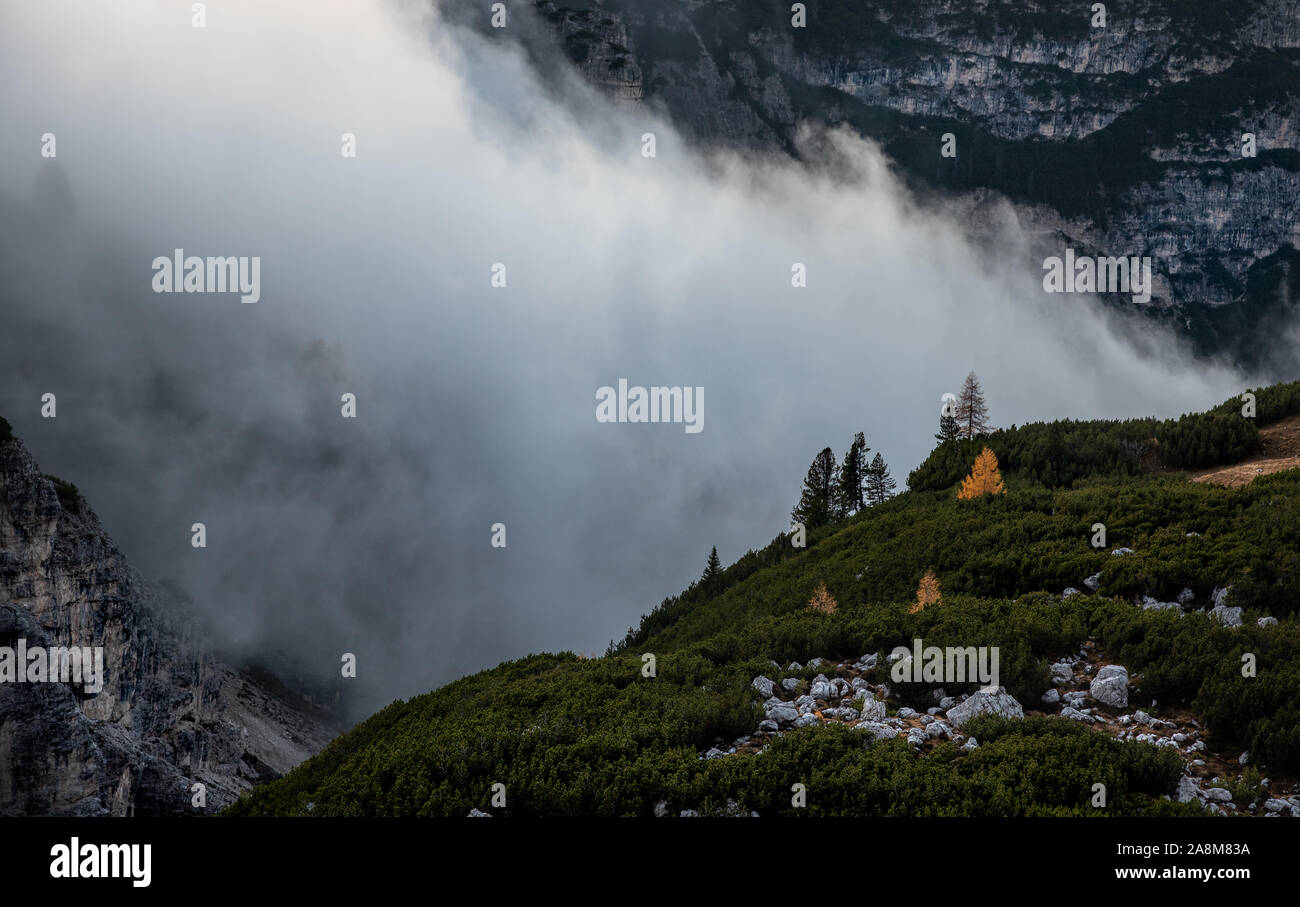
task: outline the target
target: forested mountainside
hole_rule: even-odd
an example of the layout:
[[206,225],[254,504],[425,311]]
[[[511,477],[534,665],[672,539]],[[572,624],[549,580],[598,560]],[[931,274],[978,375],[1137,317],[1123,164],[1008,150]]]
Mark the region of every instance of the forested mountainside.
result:
[[[711,563],[700,581],[655,609],[603,656],[533,654],[386,708],[283,778],[252,791],[228,810],[232,815],[883,815],[1300,814],[1300,621],[1300,470],[1259,471],[1248,484],[1220,485],[1177,467],[1191,461],[1222,465],[1260,455],[1260,436],[1300,414],[1300,383],[1256,390],[1253,420],[1240,399],[1178,420],[1067,422],[1025,425],[973,440],[945,440],[913,474],[911,491],[810,530],[801,549],[787,533],[723,570]],[[1001,657],[996,686],[898,674],[901,647],[913,653],[917,641],[943,648],[996,647]],[[956,484],[971,467],[976,445],[1002,460],[1002,492],[959,497]]]

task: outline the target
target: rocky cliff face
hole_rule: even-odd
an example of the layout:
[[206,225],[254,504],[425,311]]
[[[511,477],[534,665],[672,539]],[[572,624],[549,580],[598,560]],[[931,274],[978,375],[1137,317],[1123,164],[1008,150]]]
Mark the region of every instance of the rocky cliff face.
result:
[[[339,730],[325,712],[226,663],[205,649],[199,626],[175,604],[164,600],[130,568],[75,487],[43,476],[24,445],[0,432],[0,646],[62,646],[103,647],[103,686],[95,693],[84,685],[55,682],[0,682],[0,815],[188,815],[217,811],[255,783],[280,775],[324,746]],[[193,806],[195,783],[204,785],[205,808]]]
[[[989,189],[1015,202],[1023,222],[1055,245],[1094,255],[1150,255],[1157,275],[1157,295],[1147,313],[1176,322],[1202,353],[1227,352],[1243,365],[1286,371],[1299,364],[1294,356],[1270,357],[1271,339],[1300,282],[1300,137],[1300,0],[1247,0],[1229,5],[1198,1],[1108,3],[1105,24],[1097,25],[1090,3],[1069,7],[1026,0],[831,0],[806,4],[806,27],[792,27],[791,3],[762,0],[568,0],[574,9],[543,0],[535,4],[588,79],[663,112],[696,143],[800,154],[794,139],[799,123],[845,124],[879,142],[913,180],[958,194]],[[940,157],[940,135],[955,134],[957,157]],[[1254,134],[1255,157],[1243,155],[1243,133]]]

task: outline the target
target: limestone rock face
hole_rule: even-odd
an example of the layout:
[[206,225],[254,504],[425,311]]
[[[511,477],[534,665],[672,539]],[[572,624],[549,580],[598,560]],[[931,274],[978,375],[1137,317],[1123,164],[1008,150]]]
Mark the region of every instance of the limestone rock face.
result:
[[[181,815],[217,811],[259,782],[279,776],[320,749],[340,730],[324,709],[222,661],[205,648],[201,626],[181,605],[165,600],[128,565],[87,504],[71,486],[46,479],[20,440],[0,441],[0,647],[73,646],[103,648],[103,686],[95,692],[72,682],[0,682],[0,815]],[[204,785],[205,807],[193,806],[195,783]]]
[[629,46],[631,42],[622,19],[613,13],[593,9],[580,10],[558,5],[550,0],[542,0],[537,6],[538,11],[558,32],[566,55],[590,82],[606,90],[618,100],[638,102],[643,98],[642,71]]
[[[819,8],[809,3],[806,28],[791,28],[789,4],[770,9],[740,0],[624,0],[581,11],[547,0],[536,7],[566,55],[589,81],[618,97],[665,113],[687,138],[701,145],[800,154],[800,128],[806,123],[848,127],[881,143],[889,154],[924,180],[932,178],[940,133],[957,124],[957,157],[997,153],[999,169],[945,187],[969,194],[971,218],[978,216],[990,192],[1013,202],[1018,222],[1045,243],[1091,255],[1150,255],[1154,265],[1154,303],[1165,304],[1261,302],[1282,280],[1300,242],[1300,170],[1293,157],[1300,118],[1300,95],[1287,88],[1291,66],[1282,54],[1300,46],[1300,4],[1295,0],[1245,0],[1217,8],[1215,17],[1180,15],[1160,0],[1109,6],[1105,27],[1094,27],[1089,4],[1067,12],[1028,0],[838,4],[832,21],[818,21]],[[1094,183],[1034,180],[1034,174],[1064,167],[1093,167]],[[1245,96],[1233,88],[1243,82],[1280,88]],[[1255,158],[1243,158],[1243,134],[1254,136]],[[1248,339],[1222,340],[1249,359]],[[1185,125],[1173,115],[1179,108],[1195,111]]]

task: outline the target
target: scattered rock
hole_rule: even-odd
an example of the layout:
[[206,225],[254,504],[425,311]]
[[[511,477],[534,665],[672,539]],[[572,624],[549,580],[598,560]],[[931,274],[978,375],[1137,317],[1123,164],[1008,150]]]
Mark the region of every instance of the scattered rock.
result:
[[855,726],[855,730],[863,731],[871,735],[873,742],[883,740],[894,739],[898,734],[897,730],[893,727],[885,723],[870,721],[865,722],[861,722]]
[[1042,695],[1041,699],[1045,704],[1052,705],[1059,703],[1061,699],[1059,692],[1054,687]]
[[476,809],[478,808],[472,808],[467,815],[467,818],[491,818],[492,814]]
[[1111,556],[1121,556],[1133,553],[1133,549],[1126,547],[1111,550]]
[[947,718],[953,726],[959,727],[972,717],[979,714],[988,713],[1010,718],[1021,718],[1025,715],[1021,704],[1007,693],[1004,687],[998,687],[997,692],[991,693],[981,690],[947,712]]
[[868,721],[880,721],[885,719],[887,711],[885,703],[868,698],[864,700],[863,704],[860,710],[860,719]]
[[770,722],[774,722],[779,726],[793,725],[800,717],[800,713],[794,706],[785,703],[769,708],[766,712],[766,719]]
[[1101,571],[1084,579],[1083,583],[1086,587],[1095,592],[1099,589],[1101,580]]
[[753,688],[766,698],[771,698],[774,694],[774,681],[761,675],[754,678],[752,682]]
[[1257,626],[1262,628],[1269,626],[1276,625],[1278,622],[1277,618],[1271,616],[1268,616],[1257,619]]
[[1243,609],[1240,607],[1229,607],[1222,605],[1216,605],[1210,612],[1211,615],[1226,627],[1239,627],[1242,623],[1242,615]]
[[1129,675],[1125,667],[1118,665],[1106,665],[1101,668],[1089,686],[1089,695],[1098,702],[1110,708],[1119,709],[1127,707]]
[[1072,596],[1081,594],[1077,588],[1073,587],[1068,587],[1062,591],[1062,598],[1068,598]]

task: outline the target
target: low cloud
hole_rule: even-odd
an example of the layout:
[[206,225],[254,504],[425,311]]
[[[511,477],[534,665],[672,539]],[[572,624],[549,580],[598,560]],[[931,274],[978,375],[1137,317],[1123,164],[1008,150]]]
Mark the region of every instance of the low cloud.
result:
[[[533,650],[600,651],[653,606],[697,577],[713,544],[727,562],[783,531],[809,460],[828,443],[840,454],[860,429],[902,480],[930,449],[942,398],[972,369],[982,378],[996,425],[1065,417],[1168,416],[1208,407],[1242,388],[1245,377],[1192,359],[1145,321],[1103,312],[1090,297],[1041,292],[1043,244],[994,203],[972,237],[966,209],[908,196],[877,147],[843,131],[804,133],[810,163],[696,154],[648,110],[604,99],[551,60],[521,54],[509,34],[471,33],[420,5],[342,0],[277,4],[238,0],[208,5],[208,28],[191,28],[188,5],[76,3],[7,5],[0,28],[0,360],[6,364],[0,407],[46,469],[77,483],[130,559],[149,576],[173,578],[204,612],[220,645],[254,655],[291,650],[309,671],[336,677],[341,652],[357,652],[360,712]],[[178,249],[197,256],[259,256],[260,302],[242,305],[237,294],[154,294],[151,262]],[[596,391],[623,378],[633,385],[704,387],[705,428],[597,422]],[[43,392],[58,394],[58,419],[39,418]],[[191,523],[206,523],[208,548],[190,548]],[[342,394],[356,394],[357,419],[340,416]],[[42,134],[57,136],[57,158],[40,157]],[[507,524],[507,547],[489,545],[495,522]],[[794,263],[807,267],[807,288],[790,286]],[[656,134],[657,157],[641,156],[643,133]],[[340,155],[343,133],[356,136],[356,158]],[[507,287],[491,286],[493,264],[505,264]]]

